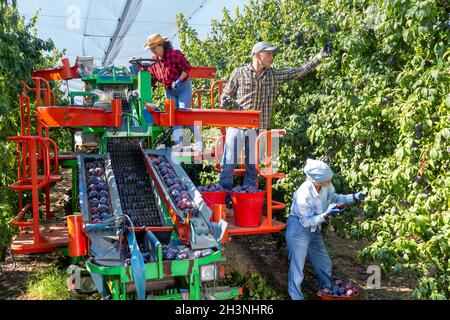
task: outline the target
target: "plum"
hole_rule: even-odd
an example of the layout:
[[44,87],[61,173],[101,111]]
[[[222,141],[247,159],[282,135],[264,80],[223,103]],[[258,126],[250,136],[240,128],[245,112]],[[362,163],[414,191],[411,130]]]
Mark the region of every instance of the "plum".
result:
[[100,219],[102,217],[98,214],[93,214],[92,216],[92,220]]
[[91,210],[91,214],[97,214],[98,212],[98,208],[94,207],[92,207]]
[[88,188],[90,191],[96,191],[97,189],[97,185],[95,184],[90,184]]
[[352,296],[353,295],[353,291],[350,289],[346,291],[346,296]]
[[108,203],[108,198],[104,197],[102,197],[101,199],[100,197],[99,203],[103,205],[107,205]]
[[98,198],[98,194],[99,195],[97,191],[92,191],[89,193],[89,197],[92,199],[93,198]]
[[95,174],[95,169],[94,168],[90,168],[88,171],[89,175],[91,175],[91,176]]
[[322,291],[327,294],[330,294],[330,289],[328,288],[324,288]]
[[177,197],[181,194],[180,193],[179,191],[175,189],[175,190],[172,191],[171,194],[173,197]]
[[337,30],[336,26],[332,25],[331,24],[328,28],[328,32],[332,34],[334,34],[338,31]]
[[185,253],[181,253],[176,256],[176,260],[178,260],[187,259],[188,257],[189,256]]
[[165,256],[167,260],[174,260],[177,256],[179,253],[178,249],[170,248],[166,251],[166,255]]
[[100,205],[98,209],[100,213],[106,213],[104,212],[108,213],[109,211],[109,207],[105,205]]
[[100,202],[99,201],[97,198],[94,198],[90,200],[89,203],[92,208],[97,207],[98,207]]
[[100,223],[101,221],[101,219],[95,219],[94,218],[93,223]]
[[99,193],[99,197],[101,198],[106,197],[107,199],[108,195],[108,192],[105,190],[101,190]]
[[189,197],[189,195],[187,194],[181,194],[181,198],[184,199],[188,199]]
[[97,189],[100,191],[105,190],[105,191],[107,190],[106,183],[104,182],[99,182],[97,185]]
[[335,282],[335,285],[340,286],[344,285],[343,284],[343,281],[341,279],[337,279]]
[[88,182],[89,184],[93,184],[97,185],[100,181],[99,177],[93,176],[92,176],[88,178]]
[[94,169],[94,173],[98,176],[102,175],[104,172],[103,168],[97,167]]

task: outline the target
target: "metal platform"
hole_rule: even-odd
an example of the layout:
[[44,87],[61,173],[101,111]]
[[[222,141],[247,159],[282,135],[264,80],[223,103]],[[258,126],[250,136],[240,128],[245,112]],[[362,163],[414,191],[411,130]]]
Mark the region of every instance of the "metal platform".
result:
[[11,245],[11,250],[13,254],[25,254],[36,253],[51,252],[60,247],[64,247],[68,246],[68,236],[67,227],[65,222],[47,222],[41,223],[40,230],[39,244],[34,244],[34,234],[32,228],[25,228],[24,231],[16,236]]
[[226,208],[226,220],[228,224],[228,232],[230,236],[237,235],[263,234],[264,233],[275,233],[279,232],[287,226],[285,224],[272,218],[271,225],[269,225],[267,217],[263,215],[261,220],[261,224],[256,227],[239,227],[234,224],[234,212],[233,208]]

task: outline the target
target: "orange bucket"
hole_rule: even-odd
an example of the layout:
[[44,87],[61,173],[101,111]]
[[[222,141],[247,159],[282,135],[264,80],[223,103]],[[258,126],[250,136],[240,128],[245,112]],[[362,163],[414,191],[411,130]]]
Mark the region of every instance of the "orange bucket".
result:
[[86,253],[86,238],[82,230],[82,215],[71,215],[66,217],[68,230],[69,242],[68,248],[70,257],[75,257],[84,256]]
[[258,227],[261,223],[261,219],[263,211],[265,200],[265,190],[260,192],[252,193],[232,193],[231,195],[232,203],[234,211],[234,215],[235,225],[239,227]]
[[201,192],[201,194],[207,206],[213,211],[213,208],[214,204],[226,204],[226,191],[222,191],[220,192]]

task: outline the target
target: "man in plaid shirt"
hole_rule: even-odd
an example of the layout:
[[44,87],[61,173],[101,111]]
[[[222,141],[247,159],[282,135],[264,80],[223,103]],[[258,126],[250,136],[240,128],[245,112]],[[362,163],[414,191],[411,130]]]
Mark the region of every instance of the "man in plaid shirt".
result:
[[[287,81],[302,78],[317,66],[322,58],[331,56],[331,43],[327,44],[320,53],[298,68],[288,69],[275,69],[270,67],[273,61],[274,53],[279,49],[266,42],[257,42],[252,49],[252,62],[245,66],[234,69],[221,95],[221,103],[224,108],[230,106],[233,98],[238,110],[257,110],[262,112],[262,120],[260,124],[260,129],[270,129],[271,110],[275,102],[279,86]],[[254,152],[255,141],[260,130],[229,127],[227,130],[222,163],[222,170],[219,183],[227,190],[231,190],[233,186],[233,172],[243,146],[245,146],[245,162],[246,170],[244,182],[244,186],[256,186],[257,180],[257,173],[255,165]],[[231,202],[228,197],[227,202]]]

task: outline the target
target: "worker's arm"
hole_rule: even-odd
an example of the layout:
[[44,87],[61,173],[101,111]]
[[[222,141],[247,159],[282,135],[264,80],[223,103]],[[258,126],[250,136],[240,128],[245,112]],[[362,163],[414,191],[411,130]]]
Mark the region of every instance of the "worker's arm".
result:
[[318,54],[310,60],[298,68],[290,69],[274,69],[275,77],[278,82],[283,83],[292,80],[302,78],[305,76],[317,66],[323,58],[330,57],[332,54],[332,46],[333,46],[332,42],[328,42],[321,50],[319,54]]
[[365,198],[365,194],[363,192],[359,192],[354,194],[345,194],[347,195],[339,194],[335,193],[335,189],[333,185],[329,185],[329,192],[328,197],[329,203],[336,203],[341,202],[345,204],[353,203],[357,200],[362,200]]
[[321,54],[319,54],[313,58],[299,67],[291,69],[274,69],[274,74],[277,82],[282,83],[296,79],[302,78],[315,68],[320,62],[321,58]]
[[345,204],[351,203],[354,201],[353,196],[352,194],[342,195],[344,194],[337,194],[333,185],[331,184],[330,184],[328,189],[329,191],[328,195],[328,199],[329,203],[336,203],[341,202]]
[[184,71],[183,71],[180,76],[180,79],[183,80],[187,77],[188,74]]

